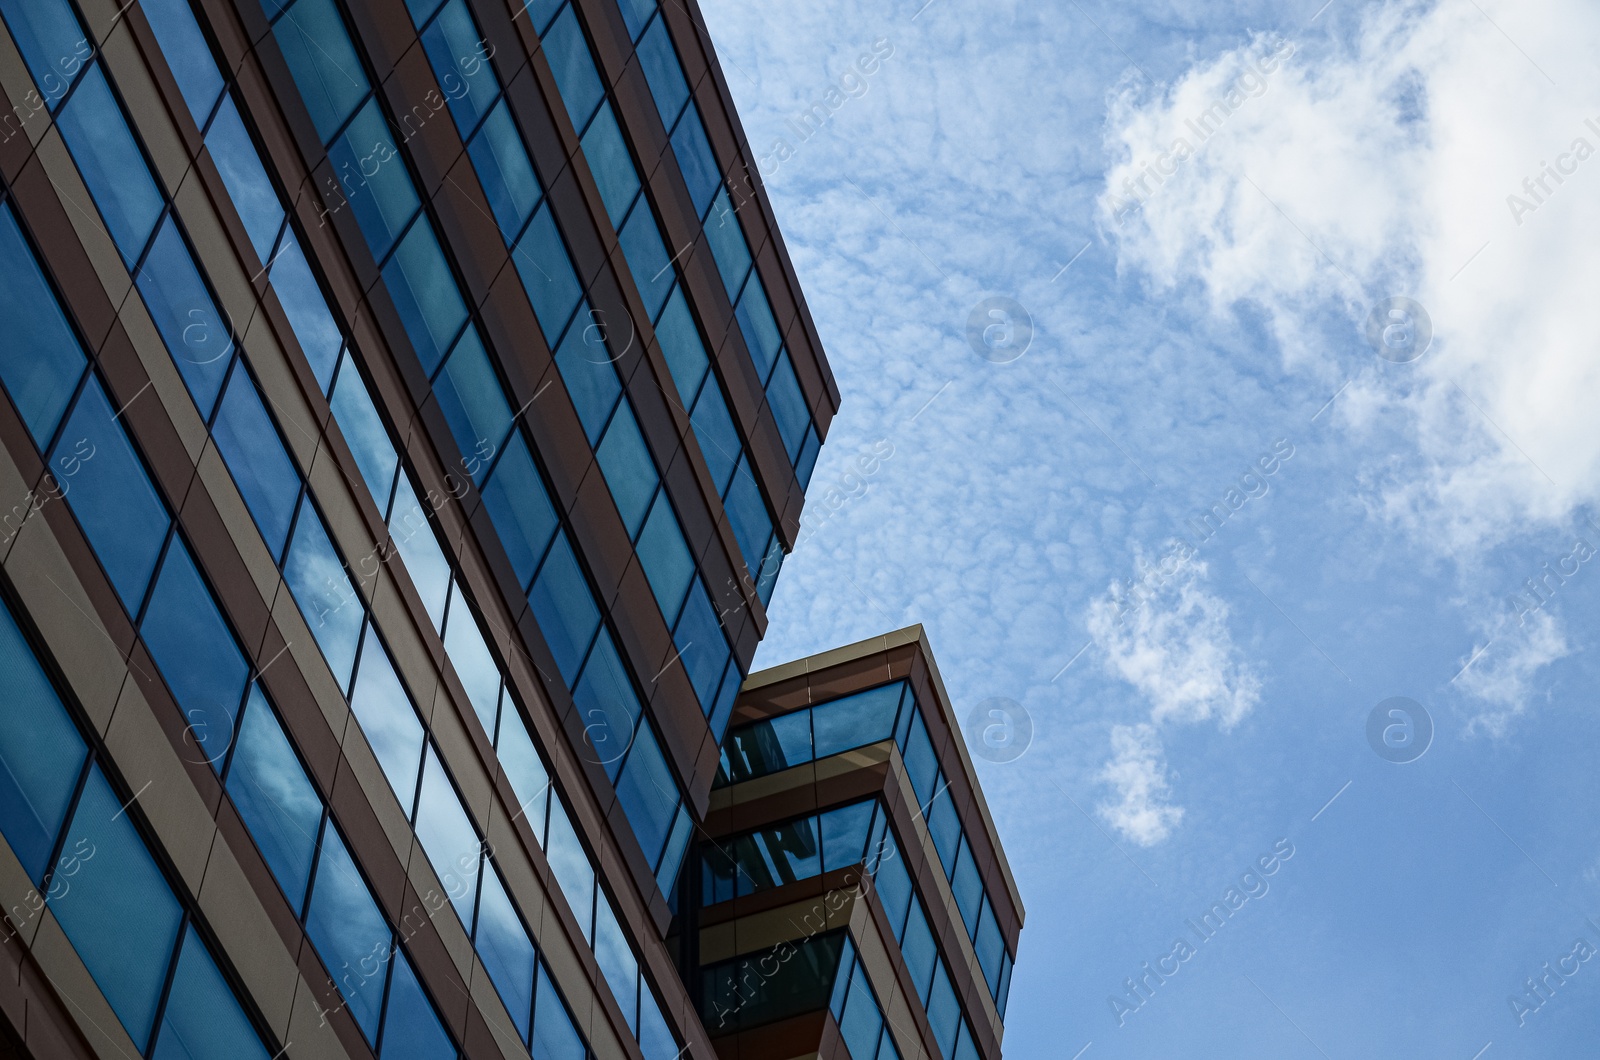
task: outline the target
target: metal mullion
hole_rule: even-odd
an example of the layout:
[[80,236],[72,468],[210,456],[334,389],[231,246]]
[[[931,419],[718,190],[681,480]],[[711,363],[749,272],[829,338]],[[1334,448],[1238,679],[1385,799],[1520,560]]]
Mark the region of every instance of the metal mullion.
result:
[[[83,793],[98,758],[94,744],[85,741],[85,753],[67,805],[67,810],[55,837],[38,887],[42,889],[41,897],[47,902],[49,886],[53,879],[54,871],[63,852],[67,836]],[[30,652],[33,645],[29,644]]]
[[154,1056],[164,1021],[165,1012],[170,996],[185,939],[188,931],[191,915],[186,903],[180,902],[180,920],[170,958],[159,993],[150,1031],[144,1052],[145,1056]]

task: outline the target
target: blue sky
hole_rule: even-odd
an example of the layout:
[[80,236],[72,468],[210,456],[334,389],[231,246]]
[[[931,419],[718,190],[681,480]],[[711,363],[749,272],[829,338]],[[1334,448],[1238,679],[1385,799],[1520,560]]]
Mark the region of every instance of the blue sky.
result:
[[[812,482],[803,543],[785,564],[759,666],[917,622],[926,626],[959,712],[995,696],[1023,703],[1035,727],[1026,755],[979,771],[1029,911],[1006,1024],[1010,1057],[1460,1057],[1592,1056],[1600,1033],[1600,960],[1569,959],[1579,938],[1600,951],[1594,635],[1600,610],[1600,551],[1596,232],[1600,219],[1600,10],[1575,0],[1364,3],[929,2],[702,4],[845,400]],[[1368,744],[1367,715],[1396,695],[1417,701],[1436,730],[1422,758],[1396,765]],[[1432,342],[1410,362],[1379,356],[1365,325],[1380,301],[1413,298],[1432,320]],[[1023,306],[1034,332],[1022,356],[979,357],[965,334],[973,307],[994,296]],[[1295,851],[1214,938],[1201,944],[1187,927],[1284,838]],[[1121,1023],[1108,1000],[1183,937],[1196,952]],[[1508,1000],[1564,957],[1575,971],[1535,1011],[1516,1013]],[[1185,526],[1217,503],[1230,515],[1204,542]],[[818,101],[829,119],[803,140],[794,121]],[[1185,533],[1197,548],[1182,564],[1161,562]],[[893,448],[864,476],[857,456]]]

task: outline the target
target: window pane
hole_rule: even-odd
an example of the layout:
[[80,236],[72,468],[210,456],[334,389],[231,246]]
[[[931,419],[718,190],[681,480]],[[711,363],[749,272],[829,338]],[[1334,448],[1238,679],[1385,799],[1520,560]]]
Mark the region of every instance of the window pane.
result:
[[736,313],[747,346],[762,380],[768,379],[781,344],[781,336],[759,277],[753,277],[746,285],[740,298]]
[[710,214],[705,221],[704,230],[720,273],[730,298],[735,299],[750,268],[751,261],[749,249],[726,191],[721,189],[717,194]]
[[730,735],[730,742],[733,752],[730,756],[731,779],[737,781],[760,776],[812,760],[811,711],[796,711],[740,728]]
[[820,439],[814,424],[808,427],[806,438],[802,446],[801,452],[795,464],[795,472],[802,489],[807,489],[820,451]]
[[302,909],[323,808],[320,798],[307,777],[279,723],[258,687],[253,688],[240,726],[238,744],[228,769],[227,788],[241,817],[297,916]]
[[614,782],[633,741],[642,709],[608,632],[602,629],[573,696],[582,722],[585,747],[578,748],[581,754],[603,766],[609,779]]
[[630,540],[637,536],[654,497],[659,480],[654,463],[628,403],[624,401],[613,418],[596,452],[605,479],[617,506]]
[[729,486],[725,500],[730,523],[743,555],[746,566],[753,577],[759,570],[772,534],[772,522],[749,464],[748,454]]
[[[451,568],[428,518],[428,511],[417,498],[409,478],[403,474],[398,477],[393,513],[389,524],[391,535],[436,631],[443,627],[445,609],[452,578]],[[371,560],[363,571],[371,568]]]
[[469,324],[434,384],[434,392],[463,456],[462,469],[480,483],[511,428],[512,416],[503,391],[491,366],[476,327]]
[[571,686],[601,620],[591,593],[564,533],[559,532],[529,595],[529,601],[563,678]]
[[342,336],[320,288],[315,281],[301,248],[293,240],[293,229],[284,232],[286,246],[280,249],[273,261],[270,279],[297,341],[324,393],[332,382],[334,369],[342,343]]
[[300,490],[300,477],[267,413],[255,385],[241,366],[233,372],[223,396],[211,434],[274,559],[281,558]]
[[653,866],[659,857],[669,834],[680,798],[677,789],[654,736],[648,725],[641,724],[617,788],[619,799],[649,863]]
[[873,819],[874,804],[869,801],[835,809],[821,815],[822,859],[822,871],[831,871],[862,863],[865,858],[869,830]]
[[267,1060],[268,1053],[197,934],[191,929],[185,935],[161,1025],[153,1060],[211,1060],[222,1057]]
[[676,282],[669,256],[658,229],[654,214],[647,199],[640,197],[620,234],[620,243],[630,271],[639,290],[649,316],[653,318],[659,313],[663,300]]
[[943,962],[939,961],[935,970],[933,986],[926,1007],[928,1018],[937,1042],[945,1060],[953,1060],[955,1041],[961,1018],[959,1003]]
[[[206,135],[206,144],[261,262],[268,262],[285,214],[280,200],[263,167],[259,156],[238,114],[234,101],[231,96],[225,99]],[[184,0],[159,0],[161,4],[189,10]],[[208,50],[201,53],[205,65],[216,71]],[[147,2],[143,6],[148,15],[152,5]],[[172,50],[166,50],[167,57],[172,61]]]
[[[707,138],[696,105],[687,106],[672,136],[674,151],[694,205],[697,216],[703,217],[717,193],[721,180],[721,174]],[[736,225],[730,214],[727,220]],[[714,254],[718,249],[713,241]],[[727,202],[725,192],[722,201]]]
[[875,1057],[883,1020],[877,1004],[866,978],[864,966],[858,960],[852,973],[850,988],[839,1029],[851,1056],[864,1060]]
[[926,1000],[934,965],[937,961],[937,947],[920,901],[913,894],[902,941],[902,952],[920,1000]]
[[66,409],[86,362],[82,349],[40,271],[36,260],[24,241],[8,203],[0,207],[0,317],[5,320],[10,341],[0,344],[0,376],[38,448],[46,447]]
[[70,83],[63,75],[74,67],[74,60],[80,61],[92,55],[92,50],[85,39],[70,7],[64,2],[39,2],[35,0],[0,0],[0,4],[11,34],[31,71],[42,97],[52,105],[65,93]]
[[675,891],[680,870],[692,828],[692,820],[687,810],[680,807],[673,824],[673,828],[663,852],[655,877],[662,893],[667,896],[669,906],[676,908]]
[[200,753],[217,770],[234,738],[234,726],[250,669],[182,540],[175,537],[169,548],[141,625],[141,636],[185,716]]
[[283,566],[284,577],[340,688],[347,687],[354,662],[364,613],[364,606],[332,544],[308,494],[302,501],[289,551]]
[[385,649],[375,636],[368,636],[350,705],[404,812],[409,818],[416,792],[424,738],[422,725]]
[[1006,953],[1002,958],[1002,962],[999,992],[997,996],[997,1006],[1000,1016],[1004,1020],[1007,1008],[1013,963],[1010,954]]
[[947,877],[952,871],[958,843],[961,837],[961,827],[948,786],[941,781],[940,789],[927,812],[928,826]]
[[478,887],[479,864],[482,851],[481,842],[433,748],[426,748],[414,827],[418,839],[464,925],[470,924]]
[[138,275],[138,286],[148,311],[203,418],[209,419],[226,374],[234,344],[229,322],[218,312],[171,214],[161,226]]
[[603,97],[603,88],[581,28],[578,24],[573,7],[569,4],[543,34],[543,49],[574,127],[581,132]]
[[836,1021],[842,1019],[845,1001],[848,995],[850,982],[855,962],[853,941],[846,935],[843,942],[843,952],[838,970],[833,980],[833,986],[829,1003],[829,1010],[834,1016]]
[[995,996],[998,988],[1004,944],[991,904],[985,900],[975,941],[976,953],[991,995]]
[[444,641],[447,655],[461,681],[471,703],[491,742],[494,738],[501,677],[498,667],[475,618],[466,605],[459,590],[452,604]]
[[816,757],[821,758],[891,737],[898,705],[904,685],[898,682],[822,704],[812,709]]
[[537,203],[541,188],[507,104],[502,102],[493,109],[468,146],[469,153],[504,239],[509,243],[516,237]]
[[956,1060],[980,1060],[980,1056],[974,1043],[970,1028],[964,1018],[960,1026],[960,1030],[955,1053]]
[[502,713],[497,751],[504,771],[519,802],[519,813],[527,819],[535,838],[541,845],[545,844],[545,808],[550,788],[548,774],[528,733],[526,726],[508,692]]
[[639,34],[655,9],[655,0],[621,0],[620,5],[624,19],[628,27],[630,38],[637,38]]
[[639,1044],[645,1060],[675,1060],[682,1055],[679,1046],[661,1013],[652,991],[646,987],[641,994],[641,1019],[638,1034]]
[[398,456],[363,379],[352,360],[347,360],[340,373],[331,401],[333,416],[353,455],[363,478],[382,516],[386,517],[390,508],[390,497],[398,462]]
[[890,926],[897,938],[902,936],[905,922],[906,910],[911,898],[912,884],[903,859],[896,852],[893,856],[886,854],[879,860],[874,885],[887,916]]
[[83,81],[57,119],[61,133],[123,259],[130,267],[136,262],[163,208],[163,199],[111,93],[99,64],[94,64],[84,76]]
[[506,551],[519,585],[528,585],[558,525],[557,517],[521,434],[513,434],[500,460],[482,491],[483,503]]
[[144,471],[96,378],[89,378],[49,461],[84,532],[130,613],[136,613],[154,569],[169,523],[167,513]]
[[639,59],[665,128],[670,132],[689,95],[688,87],[664,18],[658,18],[639,42],[637,47]]
[[275,26],[275,37],[322,141],[325,145],[367,94],[368,84],[348,36],[331,0],[298,0]]
[[424,993],[408,958],[402,953],[397,951],[392,962],[393,970],[380,1051],[381,1060],[456,1060],[457,1051],[434,1009]]
[[534,214],[513,255],[522,282],[541,326],[547,345],[555,345],[580,297],[581,288],[548,205],[544,203]]
[[681,287],[674,290],[656,324],[656,335],[685,409],[692,406],[707,370],[708,358]]
[[639,978],[638,963],[609,903],[602,893],[596,900],[596,936],[594,942],[594,953],[601,972],[619,1004],[630,1028],[637,1034],[639,1024],[637,1015]]
[[41,882],[56,837],[65,818],[85,754],[86,746],[9,611],[0,602],[0,686],[7,690],[0,697],[0,829],[32,881]]
[[704,387],[692,413],[691,422],[712,478],[713,485],[719,493],[726,491],[742,453],[742,444],[720,388],[714,380]]
[[744,676],[740,672],[737,660],[731,659],[723,677],[723,682],[709,720],[712,735],[715,742],[721,743]]
[[223,82],[208,44],[186,0],[144,0],[141,6],[197,126],[203,129],[213,106],[223,89]]
[[507,894],[498,872],[491,863],[484,876],[474,942],[487,971],[523,1039],[527,1038],[532,1007],[535,957],[534,947]]
[[963,836],[952,880],[952,886],[959,910],[970,938],[975,934],[980,907],[983,902],[984,888],[970,845]]
[[582,147],[613,227],[620,229],[623,219],[639,192],[640,184],[635,167],[610,104],[603,104],[582,139]]
[[467,319],[467,310],[427,218],[422,216],[411,228],[384,269],[383,275],[407,333],[427,374],[432,375]]
[[166,881],[98,766],[92,769],[65,839],[62,858],[53,869],[48,905],[117,1016],[135,1042],[147,1042],[180,924],[180,908]]
[[780,352],[779,358],[768,385],[768,401],[784,444],[786,453],[791,463],[797,460],[811,424],[811,416],[786,350]]
[[469,136],[498,94],[499,86],[492,68],[483,57],[488,48],[464,1],[452,0],[421,37],[443,94],[449,102],[450,109],[463,138]]
[[592,940],[592,906],[595,883],[594,870],[571,824],[565,808],[559,797],[551,797],[549,832],[546,852],[553,873],[586,938]]
[[605,340],[603,318],[592,310],[585,299],[561,343],[555,358],[562,378],[591,446],[597,446],[611,413],[621,394],[621,385],[612,362],[612,354]]
[[938,764],[926,727],[919,712],[914,712],[910,734],[904,750],[904,764],[920,807],[925,813],[934,793]]
[[730,653],[716,613],[702,583],[697,580],[691,587],[674,634],[674,642],[685,670],[694,688],[703,712],[710,713],[723,671]]
[[[392,937],[387,923],[380,912],[337,830],[330,825],[324,832],[316,877],[306,917],[306,932],[346,1000],[348,1011],[370,1042],[376,1034]],[[363,962],[379,962],[379,972],[370,976],[363,975]]]
[[684,540],[666,492],[662,490],[657,496],[638,539],[637,552],[642,567],[661,611],[669,626],[675,621],[695,570],[694,560]]
[[533,1060],[585,1060],[586,1047],[542,962],[539,968],[539,983],[532,1053]]
[[328,160],[334,171],[342,195],[354,214],[376,262],[382,261],[420,206],[416,191],[395,146],[393,135],[374,98],[366,103],[328,151]]

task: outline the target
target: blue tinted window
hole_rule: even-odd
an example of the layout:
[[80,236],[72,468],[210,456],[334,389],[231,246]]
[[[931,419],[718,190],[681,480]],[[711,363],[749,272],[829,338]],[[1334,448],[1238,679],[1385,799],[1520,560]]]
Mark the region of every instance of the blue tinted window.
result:
[[273,261],[270,279],[297,341],[324,393],[330,385],[342,342],[340,331],[329,310],[328,305],[310,270],[301,248],[294,243],[292,229],[283,236],[288,245],[279,250]]
[[752,576],[759,571],[772,531],[771,520],[761,496],[758,486],[749,467],[748,454],[729,485],[725,499],[729,521]]
[[[324,832],[317,872],[305,921],[307,934],[347,1002],[348,1011],[369,1040],[375,1038],[392,940],[391,932],[337,830],[330,825]],[[367,975],[363,968],[378,964],[378,974]]]
[[209,419],[226,374],[234,344],[230,323],[218,310],[170,214],[162,225],[138,274],[138,287],[150,314],[202,417]]
[[690,590],[674,633],[674,642],[704,712],[709,713],[714,700],[729,652],[716,612],[702,583],[697,579]]
[[185,934],[152,1060],[208,1060],[219,1057],[267,1060],[268,1054],[238,1002],[195,932],[191,929]]
[[330,402],[334,418],[352,452],[362,476],[381,514],[387,516],[392,488],[396,478],[398,456],[363,379],[352,360],[347,360],[337,382]]
[[552,797],[546,852],[553,873],[586,939],[592,939],[592,905],[595,886],[594,870],[571,824],[565,809],[559,797]]
[[655,9],[655,0],[621,0],[620,4],[621,10],[629,31],[630,38],[637,38]]
[[414,827],[417,837],[464,925],[470,924],[478,886],[478,873],[481,850],[480,840],[433,748],[426,748]]
[[638,1025],[637,1014],[639,978],[638,963],[609,903],[601,894],[596,902],[596,931],[594,943],[594,953],[601,972],[623,1012],[631,1029],[637,1033]]
[[68,4],[59,0],[0,0],[0,4],[11,34],[24,58],[44,99],[52,105],[64,94],[70,82],[67,75],[76,71],[78,65],[93,54]]
[[653,865],[659,857],[669,834],[679,801],[678,792],[654,735],[648,725],[641,725],[617,788],[618,797],[648,861]]
[[363,604],[307,495],[302,501],[289,551],[283,565],[284,578],[340,687],[347,687],[354,662],[364,611]]
[[730,739],[731,780],[737,781],[777,771],[812,760],[811,711],[796,711],[739,728],[732,733]]
[[474,478],[480,481],[511,428],[511,411],[491,366],[476,328],[470,325],[463,334],[434,385],[434,392],[466,462],[464,470],[475,470]]
[[528,585],[557,527],[557,517],[529,453],[526,443],[520,434],[513,434],[507,444],[506,449],[482,491],[483,503],[506,551],[519,585]]
[[657,496],[637,541],[637,554],[659,607],[669,626],[675,622],[695,569],[694,560],[686,544],[666,494],[663,490]]
[[947,877],[953,870],[958,844],[961,838],[961,826],[947,784],[941,783],[939,792],[932,801],[931,807],[926,811],[928,826]]
[[137,260],[163,207],[163,199],[117,106],[98,63],[88,71],[77,91],[58,117],[58,125],[111,236],[129,267]]
[[978,960],[990,992],[993,997],[998,990],[1002,956],[1004,952],[1004,942],[991,905],[985,900],[975,940],[975,948]]
[[720,389],[714,382],[704,387],[691,415],[691,422],[712,478],[713,484],[719,493],[725,492],[742,453],[742,444]]
[[645,1060],[673,1060],[681,1055],[678,1044],[660,1011],[652,991],[646,986],[641,995],[641,1015],[638,1039]]
[[[226,98],[206,134],[206,144],[261,262],[269,261],[284,214],[280,200],[261,164],[260,158],[240,118],[233,100]],[[162,4],[188,9],[185,0],[158,0]],[[206,65],[214,71],[215,67],[207,51],[204,55]],[[144,9],[149,12],[152,4],[144,3]],[[168,49],[169,63],[173,53]]]
[[605,341],[601,318],[584,303],[560,345],[555,360],[590,444],[596,446],[621,393],[621,385],[611,361],[611,353]]
[[686,409],[691,407],[707,370],[708,358],[681,287],[674,290],[656,324],[656,334],[674,382]]
[[51,456],[52,472],[61,480],[68,502],[129,612],[136,613],[154,569],[169,523],[167,514],[95,378],[89,378]]
[[[392,539],[436,630],[442,627],[452,576],[450,565],[429,522],[428,511],[417,498],[410,480],[402,474],[397,481],[395,502],[389,524]],[[379,561],[375,555],[364,561],[362,576],[373,569]]]
[[367,94],[368,82],[332,0],[298,0],[275,26],[275,36],[321,140],[326,144]]
[[383,275],[407,333],[427,374],[432,375],[467,319],[467,310],[427,218],[423,216],[413,225],[383,270]]
[[0,315],[7,323],[8,341],[0,345],[0,377],[39,448],[43,448],[52,437],[86,363],[83,351],[22,237],[8,203],[0,207]]
[[920,900],[912,895],[903,936],[901,949],[919,999],[926,1001],[934,966],[937,962],[937,947]]
[[242,367],[234,372],[225,392],[211,434],[275,560],[282,555],[300,487],[300,475],[288,455],[251,379]]
[[867,744],[890,738],[893,731],[896,712],[904,686],[900,682],[870,690],[817,706],[812,709],[816,757],[821,758]]
[[924,723],[919,713],[914,712],[909,737],[903,752],[904,763],[919,803],[925,810],[934,793],[935,780],[938,772],[938,763]]
[[743,678],[736,660],[731,660],[725,672],[721,688],[718,693],[716,704],[709,719],[710,729],[714,740],[720,744],[731,715]]
[[736,312],[742,332],[761,379],[767,380],[781,345],[781,336],[759,277],[752,277],[740,297]]
[[955,1054],[955,1060],[981,1060],[974,1042],[970,1028],[964,1018],[961,1023]]
[[688,811],[680,806],[677,813],[655,876],[659,888],[673,908],[677,907],[676,890],[677,880],[692,828],[692,821]]
[[533,1060],[584,1060],[586,1049],[583,1041],[541,961],[539,972],[539,984],[532,1054]]
[[609,218],[613,226],[620,229],[624,217],[639,192],[640,185],[636,170],[611,107],[607,104],[602,106],[582,139],[583,151],[595,179]]
[[829,1010],[834,1016],[836,1021],[842,1018],[844,1005],[847,997],[854,961],[854,944],[847,934],[843,939],[841,957],[835,974],[829,1004]]
[[151,26],[163,54],[198,128],[204,128],[211,111],[223,89],[223,82],[209,47],[186,0],[144,0],[140,6]]
[[864,968],[860,962],[855,963],[848,997],[840,1024],[840,1031],[851,1056],[866,1059],[875,1057],[883,1020],[876,1001],[867,982]]
[[440,5],[441,0],[406,0],[407,6],[414,22],[419,26],[425,23],[432,14]]
[[519,273],[548,345],[555,344],[580,297],[581,288],[546,202],[536,211],[513,254]]
[[382,1060],[456,1060],[457,1050],[423,991],[410,962],[404,953],[397,951],[392,961],[393,970],[379,1055]]
[[340,185],[340,191],[353,212],[375,260],[382,261],[420,205],[415,189],[399,155],[390,128],[381,113],[377,101],[368,101],[329,150],[328,158]]
[[[698,216],[704,216],[720,186],[721,174],[707,138],[696,106],[692,105],[687,108],[672,137],[674,151]],[[736,224],[729,212],[727,219],[729,223]],[[727,203],[726,193],[722,193],[722,202]],[[713,235],[713,251],[717,250]]]
[[234,738],[234,724],[243,696],[249,668],[182,540],[175,537],[165,557],[140,628],[143,638],[185,717],[200,751],[214,768],[221,769],[223,757]]
[[823,871],[831,871],[863,862],[873,819],[874,803],[862,802],[830,811],[821,815],[821,835],[823,854]]
[[637,45],[637,53],[665,128],[670,132],[689,95],[688,86],[664,19],[656,20]]
[[623,402],[595,452],[630,539],[637,536],[654,497],[659,480],[652,458],[628,404]]
[[422,35],[423,44],[432,64],[441,89],[463,138],[470,134],[499,92],[499,86],[491,66],[483,57],[489,49],[463,0],[452,0],[439,14],[433,23]]
[[758,597],[765,607],[769,605],[777,577],[784,559],[781,543],[775,534],[769,540],[757,581],[756,589]]
[[573,7],[569,3],[543,35],[543,49],[574,127],[581,132],[602,99],[603,88],[582,30],[577,21]]
[[705,221],[704,231],[730,299],[735,299],[751,265],[750,252],[726,191],[722,190],[717,193],[711,213]]
[[310,874],[322,809],[320,798],[307,777],[281,727],[258,687],[252,689],[240,726],[237,747],[229,766],[227,788],[239,813],[296,914],[301,911]]
[[649,315],[654,318],[661,309],[663,300],[673,287],[675,276],[668,253],[658,229],[653,212],[647,200],[641,197],[620,233],[620,245]]
[[579,682],[573,693],[574,702],[580,713],[586,747],[579,749],[585,757],[602,765],[609,779],[614,781],[633,740],[641,712],[641,708],[625,669],[608,632],[602,629]]
[[493,657],[475,620],[458,593],[452,606],[444,637],[446,652],[457,673],[478,717],[491,741],[494,737],[500,686],[500,674]]
[[85,754],[85,745],[8,609],[0,602],[0,686],[7,690],[0,698],[0,829],[32,881],[40,883],[55,839],[64,820]]
[[545,810],[550,785],[548,774],[528,733],[527,728],[511,697],[507,695],[501,720],[497,750],[503,770],[518,800],[520,814],[526,817],[535,837],[542,845],[545,841]]
[[781,355],[768,385],[768,401],[791,463],[795,462],[799,455],[810,425],[810,413],[786,351]]
[[98,766],[92,769],[65,838],[62,857],[54,867],[48,902],[52,912],[121,1023],[136,1042],[147,1042],[180,924],[180,907],[160,871]]
[[874,885],[887,916],[889,923],[897,938],[902,937],[907,908],[912,892],[912,884],[903,860],[896,851],[892,854],[886,853],[879,859]]
[[576,678],[579,666],[599,624],[600,617],[593,598],[564,533],[558,534],[529,595],[530,603],[564,680],[570,686]]
[[350,705],[404,812],[410,816],[415,796],[425,737],[421,723],[386,651],[376,637],[369,636],[364,650]]
[[945,1060],[953,1060],[955,1041],[961,1019],[959,1003],[943,962],[939,961],[935,971],[933,986],[926,1005],[927,1015],[935,1037]]
[[1002,957],[1000,983],[999,991],[996,998],[998,1011],[1002,1019],[1004,1019],[1007,1008],[1013,963],[1009,953],[1005,953]]
[[533,992],[535,957],[534,947],[507,894],[498,872],[491,863],[483,875],[482,893],[474,941],[479,954],[491,979],[524,1040],[528,1037]]
[[978,922],[979,911],[983,901],[983,884],[977,868],[970,844],[963,838],[952,878],[952,887],[962,919],[967,928],[969,938],[974,935]]
[[537,203],[541,192],[541,188],[507,104],[501,102],[490,113],[467,148],[504,239],[509,243],[516,237]]
[[820,450],[820,439],[815,426],[810,424],[799,456],[795,463],[795,473],[803,491],[808,487]]

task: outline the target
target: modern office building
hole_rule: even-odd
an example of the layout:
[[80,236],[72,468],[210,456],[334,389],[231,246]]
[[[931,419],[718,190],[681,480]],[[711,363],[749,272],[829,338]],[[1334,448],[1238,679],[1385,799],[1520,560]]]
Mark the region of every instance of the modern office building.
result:
[[[805,487],[839,398],[696,8],[673,0],[0,0],[0,857],[0,1050],[37,1057],[581,1059],[828,1055],[866,1060],[861,996],[897,1030],[872,1056],[994,1058],[1021,911],[924,644],[906,635],[745,683],[780,563],[796,539]],[[803,901],[805,854],[745,895],[735,866],[757,824],[792,854],[807,843],[804,814],[824,821],[816,879],[833,886],[846,856],[829,821],[866,822],[856,896],[808,945],[817,981],[784,980],[813,999],[810,1044],[761,1035],[761,1025],[808,1015],[759,986],[731,1024],[722,1016],[749,931],[773,931],[764,903]],[[896,699],[894,727],[842,750],[825,720],[829,690]],[[801,709],[816,734],[805,748],[753,749]]]

